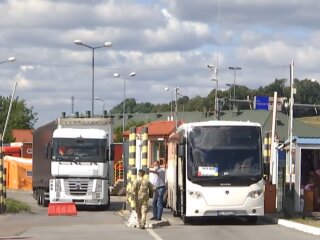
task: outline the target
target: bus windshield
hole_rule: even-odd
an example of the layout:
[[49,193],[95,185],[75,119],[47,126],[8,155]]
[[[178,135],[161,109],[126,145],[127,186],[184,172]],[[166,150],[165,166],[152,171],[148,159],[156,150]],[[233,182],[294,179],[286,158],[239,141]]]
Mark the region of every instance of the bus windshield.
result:
[[198,126],[193,128],[188,132],[187,143],[187,158],[188,178],[195,181],[203,179],[239,179],[242,177],[262,177],[261,131],[259,127],[251,126]]
[[107,139],[95,139],[73,138],[54,138],[53,141],[53,160],[60,161],[65,161],[100,162],[106,162],[106,153]]

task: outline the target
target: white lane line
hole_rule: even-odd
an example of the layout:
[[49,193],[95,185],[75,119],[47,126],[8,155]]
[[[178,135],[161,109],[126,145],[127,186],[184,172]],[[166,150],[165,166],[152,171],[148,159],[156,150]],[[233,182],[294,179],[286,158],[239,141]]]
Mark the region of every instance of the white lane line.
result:
[[160,236],[153,231],[153,229],[146,229],[148,232],[154,239],[159,240],[163,240]]

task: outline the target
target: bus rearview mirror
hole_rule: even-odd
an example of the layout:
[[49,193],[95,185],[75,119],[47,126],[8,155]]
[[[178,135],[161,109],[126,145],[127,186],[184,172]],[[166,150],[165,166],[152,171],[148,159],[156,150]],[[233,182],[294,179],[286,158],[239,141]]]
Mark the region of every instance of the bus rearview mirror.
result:
[[178,156],[181,158],[185,158],[185,144],[179,144],[178,147]]

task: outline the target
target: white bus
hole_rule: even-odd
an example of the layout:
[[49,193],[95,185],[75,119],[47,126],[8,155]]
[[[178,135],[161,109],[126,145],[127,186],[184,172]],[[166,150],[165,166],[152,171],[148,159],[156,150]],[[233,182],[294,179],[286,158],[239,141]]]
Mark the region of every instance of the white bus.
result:
[[256,223],[258,216],[264,216],[264,189],[262,147],[261,125],[257,123],[233,121],[208,121],[183,124],[177,130],[169,139],[167,176],[168,190],[167,206],[171,208],[174,215],[179,216],[186,222],[192,218],[197,217],[232,216],[246,217],[249,223]]

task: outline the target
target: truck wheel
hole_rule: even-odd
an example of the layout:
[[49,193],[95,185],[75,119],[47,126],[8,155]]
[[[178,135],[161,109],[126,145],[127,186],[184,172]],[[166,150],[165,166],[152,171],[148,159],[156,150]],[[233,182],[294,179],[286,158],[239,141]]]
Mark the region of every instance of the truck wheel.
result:
[[111,202],[110,191],[108,191],[108,203],[106,205],[105,209],[108,210],[110,206]]
[[105,205],[98,205],[94,207],[96,209],[94,210],[100,211],[104,211],[108,209],[109,209],[109,205],[107,204]]
[[37,192],[36,190],[36,196],[37,204],[40,205],[41,205],[41,197],[38,190]]
[[48,202],[49,201],[45,200],[45,195],[44,190],[40,190],[39,197],[40,195],[40,204],[38,204],[44,207],[47,207],[48,206]]
[[44,196],[43,194],[43,199],[42,206],[44,207],[48,207],[49,203],[49,202],[47,199],[46,201]]
[[39,195],[40,201],[40,205],[43,206],[44,204],[44,194],[42,190],[40,190]]

